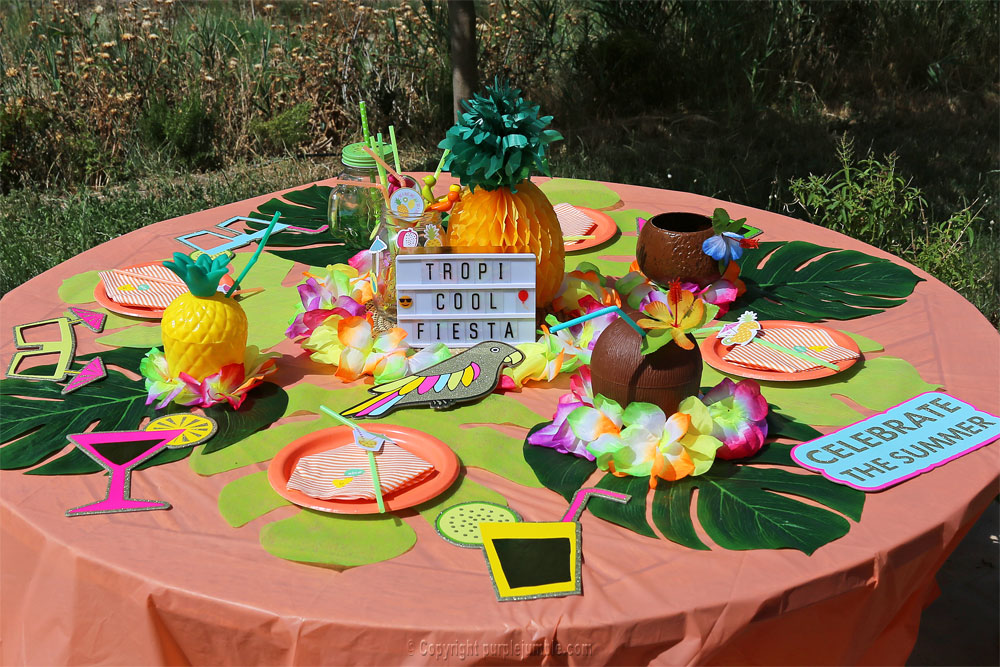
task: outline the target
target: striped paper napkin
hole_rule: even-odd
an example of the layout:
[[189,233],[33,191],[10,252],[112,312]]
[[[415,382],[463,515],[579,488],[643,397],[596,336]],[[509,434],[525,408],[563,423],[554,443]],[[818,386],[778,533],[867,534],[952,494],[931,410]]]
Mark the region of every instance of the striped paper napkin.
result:
[[[297,490],[311,497],[326,500],[376,500],[366,451],[351,444],[321,453],[302,457],[296,464],[286,488]],[[386,496],[421,482],[435,470],[434,466],[395,444],[387,442],[375,457],[382,495]]]
[[180,278],[161,264],[150,264],[142,266],[98,272],[109,298],[118,304],[164,309],[177,297],[187,292],[188,288]]
[[[838,345],[827,332],[817,329],[785,328],[768,328],[760,331],[757,336],[781,346],[795,349],[808,355],[827,362],[833,363],[859,357],[858,353]],[[751,368],[790,373],[814,369],[820,365],[759,344],[754,340],[745,345],[736,345],[722,357],[725,361]]]
[[[594,220],[572,205],[568,203],[560,203],[553,207],[560,225],[563,236],[570,236],[589,235],[596,227]],[[578,243],[582,241],[569,242],[572,243]]]

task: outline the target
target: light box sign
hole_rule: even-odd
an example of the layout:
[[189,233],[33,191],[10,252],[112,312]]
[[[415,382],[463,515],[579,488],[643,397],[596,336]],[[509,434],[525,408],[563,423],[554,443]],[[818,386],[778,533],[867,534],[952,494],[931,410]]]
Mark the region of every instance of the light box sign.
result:
[[941,392],[927,392],[889,410],[817,439],[796,446],[792,451],[792,458],[802,466],[821,473],[830,480],[864,491],[877,491],[894,485],[944,464],[987,444],[1000,437],[1000,419]]
[[536,336],[535,315],[535,284],[536,258],[532,253],[406,254],[401,252],[396,258],[397,325],[407,333],[407,342],[414,347],[423,347],[439,342],[454,348],[469,347],[478,343],[492,340],[515,344],[534,341]]

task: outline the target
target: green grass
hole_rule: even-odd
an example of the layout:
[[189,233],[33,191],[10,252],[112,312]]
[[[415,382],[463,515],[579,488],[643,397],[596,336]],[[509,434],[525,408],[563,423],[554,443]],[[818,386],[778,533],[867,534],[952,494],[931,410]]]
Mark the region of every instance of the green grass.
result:
[[[900,255],[947,282],[1000,326],[1000,277],[997,221],[1000,217],[1000,93],[995,72],[1000,71],[1000,4],[992,0],[944,1],[761,2],[503,0],[477,4],[481,81],[506,75],[549,115],[565,138],[550,155],[554,174],[695,192],[824,224]],[[328,164],[302,155],[334,153],[358,135],[357,101],[365,98],[373,127],[395,123],[410,170],[433,169],[451,114],[446,13],[439,2],[367,3],[363,10],[340,2],[279,2],[269,11],[248,3],[104,4],[103,13],[86,3],[43,4],[35,0],[0,2],[0,187],[3,211],[0,287],[5,291],[88,247],[147,223],[330,175]],[[874,180],[846,204],[829,195],[844,167],[837,148],[844,137],[853,142],[858,168],[892,162],[896,188]],[[301,157],[267,168],[251,167],[290,153]],[[919,191],[919,205],[907,209],[902,193]]]

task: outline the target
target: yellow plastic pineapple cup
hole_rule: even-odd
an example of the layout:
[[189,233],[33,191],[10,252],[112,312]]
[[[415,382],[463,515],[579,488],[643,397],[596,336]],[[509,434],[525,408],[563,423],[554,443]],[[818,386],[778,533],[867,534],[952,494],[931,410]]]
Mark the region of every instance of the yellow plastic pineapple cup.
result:
[[247,339],[248,325],[245,313],[235,299],[218,291],[219,280],[228,272],[229,256],[222,255],[213,260],[203,254],[195,261],[180,253],[175,253],[173,261],[163,262],[165,266],[178,275],[191,291],[176,298],[165,310],[161,323],[164,351],[172,378],[184,373],[199,381],[220,371],[224,366],[243,363]]

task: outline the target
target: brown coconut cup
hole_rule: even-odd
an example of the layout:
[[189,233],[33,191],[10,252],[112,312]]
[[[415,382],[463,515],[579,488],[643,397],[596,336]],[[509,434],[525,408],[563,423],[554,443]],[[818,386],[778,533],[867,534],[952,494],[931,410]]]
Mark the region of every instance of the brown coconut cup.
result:
[[639,233],[636,254],[637,262],[642,273],[655,282],[666,285],[674,279],[695,283],[703,287],[720,278],[718,262],[702,251],[703,242],[714,235],[710,217],[699,214],[684,212],[660,213],[648,220]]
[[645,356],[641,354],[640,335],[620,317],[601,334],[592,352],[591,373],[593,391],[616,401],[624,407],[635,401],[647,402],[659,406],[667,416],[676,412],[680,400],[699,393],[702,368],[702,358],[697,344],[689,351],[672,342]]

